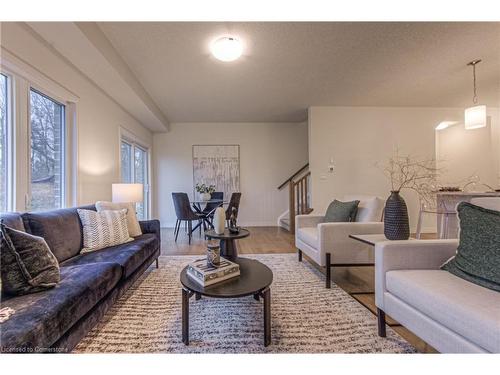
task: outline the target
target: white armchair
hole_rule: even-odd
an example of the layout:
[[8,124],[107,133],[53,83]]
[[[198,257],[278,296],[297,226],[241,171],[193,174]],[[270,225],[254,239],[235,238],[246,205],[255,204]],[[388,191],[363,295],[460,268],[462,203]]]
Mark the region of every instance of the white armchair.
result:
[[373,249],[360,242],[349,238],[349,234],[383,234],[384,230],[381,220],[385,201],[377,197],[371,196],[345,196],[342,201],[360,200],[358,211],[355,222],[324,222],[324,215],[297,215],[295,221],[295,243],[298,250],[299,261],[302,261],[302,253],[306,254],[310,259],[322,267],[326,267],[326,287],[331,288],[331,267],[336,266],[373,265],[374,261]]
[[376,266],[375,271],[375,293],[380,336],[385,336],[385,313],[390,316],[440,352],[445,353],[500,353],[500,293],[465,280],[439,268],[457,251],[458,239],[449,240],[415,240],[378,242],[375,247]]

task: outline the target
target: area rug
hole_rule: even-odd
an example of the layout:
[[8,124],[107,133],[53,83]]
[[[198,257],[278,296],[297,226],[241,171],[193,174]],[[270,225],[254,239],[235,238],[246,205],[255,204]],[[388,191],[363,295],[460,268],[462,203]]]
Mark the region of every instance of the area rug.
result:
[[274,280],[271,286],[272,316],[272,344],[265,348],[263,344],[263,305],[250,296],[238,299],[214,299],[204,297],[200,300],[190,299],[190,346],[185,346],[181,339],[181,289],[179,275],[184,265],[201,256],[161,256],[159,269],[150,268],[107,313],[104,318],[75,348],[74,353],[289,353],[414,353],[415,349],[387,326],[387,338],[380,338],[377,334],[376,317],[335,284],[331,289],[324,288],[324,275],[306,262],[299,263],[295,254],[244,255],[260,261],[273,269]]

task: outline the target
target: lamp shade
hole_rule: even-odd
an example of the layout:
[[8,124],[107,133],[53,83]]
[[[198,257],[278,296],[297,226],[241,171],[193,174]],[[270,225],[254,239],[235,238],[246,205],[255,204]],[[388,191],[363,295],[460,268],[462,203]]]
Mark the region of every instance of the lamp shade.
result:
[[118,183],[116,184],[112,184],[112,201],[116,203],[130,203],[128,202],[137,203],[143,201],[143,184],[125,183]]
[[477,105],[479,106],[470,107],[465,109],[465,129],[472,129],[481,128],[486,126],[486,105]]

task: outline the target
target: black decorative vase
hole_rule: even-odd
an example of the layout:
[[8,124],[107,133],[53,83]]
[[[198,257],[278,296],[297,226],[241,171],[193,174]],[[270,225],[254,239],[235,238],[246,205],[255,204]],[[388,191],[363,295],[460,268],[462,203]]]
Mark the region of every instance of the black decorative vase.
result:
[[407,240],[410,235],[408,212],[406,204],[403,198],[400,196],[399,191],[392,191],[386,202],[384,212],[384,233],[387,239],[392,240]]

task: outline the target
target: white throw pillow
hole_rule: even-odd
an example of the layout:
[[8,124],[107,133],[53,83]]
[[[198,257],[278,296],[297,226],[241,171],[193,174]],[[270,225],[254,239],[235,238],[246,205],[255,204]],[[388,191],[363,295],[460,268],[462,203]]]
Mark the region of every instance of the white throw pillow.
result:
[[78,214],[82,223],[83,229],[83,248],[80,253],[85,253],[128,242],[133,240],[129,235],[126,217],[126,209],[120,210],[109,210],[98,212],[90,210],[77,209]]
[[356,222],[380,222],[382,218],[385,202],[380,198],[375,196],[359,195],[346,195],[343,200],[348,201],[359,200],[358,211],[357,210]]
[[102,201],[98,201],[95,205],[98,212],[109,210],[118,210],[127,209],[127,224],[130,237],[136,237],[142,235],[142,233],[139,222],[136,215],[135,207],[134,203],[117,203]]

